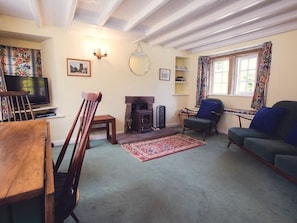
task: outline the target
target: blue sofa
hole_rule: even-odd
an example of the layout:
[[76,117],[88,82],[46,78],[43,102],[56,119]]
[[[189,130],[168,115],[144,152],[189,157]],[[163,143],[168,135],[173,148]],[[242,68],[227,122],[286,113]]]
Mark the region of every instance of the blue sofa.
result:
[[297,183],[297,101],[279,101],[270,108],[261,108],[256,114],[251,123],[249,128],[232,127],[228,131],[229,142],[227,147],[229,147],[232,143],[237,145],[248,153],[290,180]]

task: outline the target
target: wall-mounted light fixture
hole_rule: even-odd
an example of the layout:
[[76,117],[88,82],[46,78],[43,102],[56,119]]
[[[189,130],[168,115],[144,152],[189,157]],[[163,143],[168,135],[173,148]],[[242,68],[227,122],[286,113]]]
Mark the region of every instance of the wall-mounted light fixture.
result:
[[103,57],[107,57],[107,52],[106,50],[104,54],[101,53],[101,49],[100,48],[96,49],[98,50],[94,49],[93,55],[97,57],[97,59],[101,59]]

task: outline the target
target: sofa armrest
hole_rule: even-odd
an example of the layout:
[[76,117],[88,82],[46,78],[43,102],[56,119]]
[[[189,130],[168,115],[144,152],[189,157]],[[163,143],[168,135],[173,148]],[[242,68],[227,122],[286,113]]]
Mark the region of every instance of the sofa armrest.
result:
[[236,116],[238,116],[240,129],[242,126],[242,124],[241,119],[252,120],[252,118],[250,118],[240,115],[237,114]]
[[297,156],[291,155],[283,155],[277,154],[275,157],[275,166],[280,169],[284,172],[290,176],[295,178],[297,181]]

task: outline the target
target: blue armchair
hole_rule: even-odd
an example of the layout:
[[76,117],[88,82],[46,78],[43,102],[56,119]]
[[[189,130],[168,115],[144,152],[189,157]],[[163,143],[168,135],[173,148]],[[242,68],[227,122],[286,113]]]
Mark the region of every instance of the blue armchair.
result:
[[[220,119],[220,118],[224,111],[224,106],[223,102],[219,99],[211,98],[207,98],[209,99],[203,99],[199,109],[196,114],[195,117],[189,117],[184,119],[184,127],[182,131],[182,135],[183,134],[185,130],[189,130],[189,129],[197,131],[201,131],[203,135],[203,139],[204,141],[206,137],[206,133],[210,133],[214,129],[217,135],[218,133],[217,128],[217,124]],[[190,109],[186,109],[187,111],[191,111]]]

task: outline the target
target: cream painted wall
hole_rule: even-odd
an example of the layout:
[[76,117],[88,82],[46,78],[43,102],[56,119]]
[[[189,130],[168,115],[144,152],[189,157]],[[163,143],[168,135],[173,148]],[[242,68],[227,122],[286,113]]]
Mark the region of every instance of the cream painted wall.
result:
[[[66,29],[59,29],[51,27],[36,28],[36,25],[32,22],[2,16],[0,20],[0,31],[15,32],[35,36],[41,36],[48,39],[41,43],[37,43],[0,37],[0,44],[42,49],[43,65],[43,75],[49,78],[51,90],[51,97],[53,105],[59,107],[58,112],[63,114],[64,118],[50,119],[52,137],[53,141],[60,142],[65,138],[81,100],[80,95],[82,91],[102,91],[103,99],[99,106],[97,114],[111,114],[117,119],[117,132],[123,132],[125,109],[125,96],[155,96],[155,105],[166,105],[166,124],[170,126],[179,125],[178,111],[185,107],[194,108],[195,103],[198,57],[202,55],[210,55],[260,44],[266,41],[273,41],[271,75],[268,89],[267,106],[273,105],[278,100],[297,100],[297,78],[294,61],[297,50],[297,31],[289,32],[214,50],[187,55],[172,49],[153,47],[143,43],[142,47],[149,57],[151,64],[150,71],[143,77],[133,75],[128,66],[129,55],[137,48],[136,44],[121,38],[115,39],[107,39],[103,32],[98,34],[94,29],[92,34],[87,35],[90,31],[82,32],[70,31]],[[189,84],[190,96],[174,96],[174,76],[175,56],[186,56],[190,57],[189,75],[190,79]],[[66,58],[75,58],[91,60],[92,70],[92,77],[71,77],[66,75]],[[224,100],[225,107],[250,109],[250,98],[242,97],[214,96]],[[219,132],[226,133],[229,127],[238,126],[238,119],[235,115],[225,114],[219,125]],[[92,55],[93,49],[98,47],[106,48],[108,52],[108,57],[98,60]],[[171,69],[171,76],[170,81],[159,81],[159,68],[166,68]],[[95,137],[102,137],[104,133],[101,133]],[[245,122],[244,126],[248,126],[250,122]]]
[[[130,54],[136,50],[137,45],[126,40],[101,38],[95,33],[91,35],[86,35],[86,33],[66,30],[50,27],[37,28],[30,22],[22,20],[16,20],[13,18],[6,18],[1,20],[0,29],[11,32],[18,32],[33,35],[46,36],[48,39],[39,44],[4,38],[0,38],[0,44],[27,47],[40,48],[42,51],[43,75],[49,78],[51,93],[52,105],[58,107],[58,113],[65,115],[62,118],[50,119],[52,140],[56,142],[61,142],[66,136],[81,101],[80,95],[82,91],[96,92],[101,91],[103,95],[103,99],[98,108],[97,114],[111,114],[116,118],[117,132],[124,132],[125,102],[125,96],[155,96],[154,108],[158,105],[166,105],[166,122],[167,126],[179,125],[178,113],[180,109],[188,105],[188,96],[173,96],[174,88],[174,78],[175,56],[188,56],[173,49],[165,49],[161,47],[152,47],[142,42],[142,48],[149,58],[151,63],[149,72],[143,76],[136,76],[130,70],[128,64]],[[74,58],[90,60],[92,77],[75,77],[66,75],[66,58]],[[159,68],[166,68],[171,70],[171,76],[170,81],[159,81]],[[93,56],[93,50],[98,47],[107,49],[108,57],[100,60]],[[99,137],[105,133],[99,133]],[[9,26],[5,23],[11,22]]]

